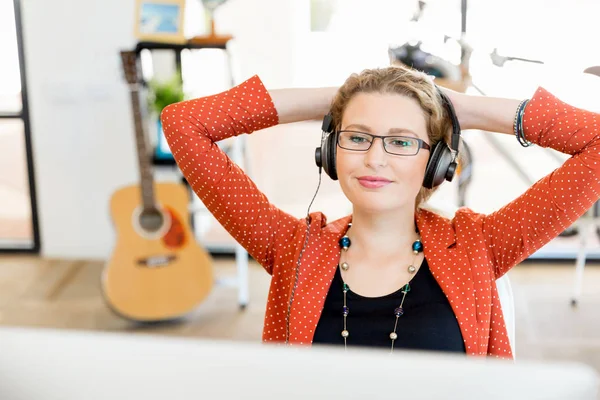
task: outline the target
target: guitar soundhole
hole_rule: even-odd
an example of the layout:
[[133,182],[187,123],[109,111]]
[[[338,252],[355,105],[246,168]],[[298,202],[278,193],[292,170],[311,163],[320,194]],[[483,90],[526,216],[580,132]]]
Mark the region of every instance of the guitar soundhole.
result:
[[146,231],[150,233],[154,233],[160,230],[164,222],[164,218],[162,214],[159,210],[155,209],[150,209],[146,210],[143,210],[140,215],[139,219],[141,227]]

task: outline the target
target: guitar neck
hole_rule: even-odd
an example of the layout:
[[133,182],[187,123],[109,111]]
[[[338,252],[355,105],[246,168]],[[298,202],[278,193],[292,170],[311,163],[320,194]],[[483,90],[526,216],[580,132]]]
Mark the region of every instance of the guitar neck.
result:
[[131,85],[131,100],[134,117],[135,133],[138,161],[138,165],[140,173],[141,183],[142,201],[144,209],[147,210],[155,208],[155,200],[152,168],[148,148],[146,144],[146,138],[144,132],[140,106],[139,91],[136,85]]

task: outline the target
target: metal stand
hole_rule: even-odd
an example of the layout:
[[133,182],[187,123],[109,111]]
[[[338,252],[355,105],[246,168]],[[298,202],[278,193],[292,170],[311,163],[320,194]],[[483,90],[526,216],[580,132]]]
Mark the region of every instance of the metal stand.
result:
[[584,271],[586,261],[587,245],[587,235],[592,227],[596,226],[593,216],[587,215],[591,213],[589,212],[578,220],[578,228],[580,240],[575,266],[575,276],[574,281],[573,296],[571,300],[571,306],[577,306],[579,300],[581,296],[582,290]]
[[[598,226],[598,217],[600,205],[597,201],[591,210],[588,210],[578,221],[578,229],[580,237],[580,245],[576,260],[573,296],[571,300],[571,306],[577,306],[582,293],[584,271],[587,255],[589,250],[587,244],[587,233],[588,235],[593,228],[593,233],[600,236],[600,232]],[[595,75],[600,77],[600,66],[593,66],[584,70],[584,73]]]

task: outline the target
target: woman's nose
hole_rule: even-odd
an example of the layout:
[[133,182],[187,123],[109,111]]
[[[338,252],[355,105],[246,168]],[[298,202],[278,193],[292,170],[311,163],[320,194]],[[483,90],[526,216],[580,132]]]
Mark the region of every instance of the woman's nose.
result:
[[379,167],[384,166],[387,162],[387,154],[384,148],[383,140],[379,138],[374,138],[374,139],[370,147],[365,156],[365,161],[366,165],[373,167]]

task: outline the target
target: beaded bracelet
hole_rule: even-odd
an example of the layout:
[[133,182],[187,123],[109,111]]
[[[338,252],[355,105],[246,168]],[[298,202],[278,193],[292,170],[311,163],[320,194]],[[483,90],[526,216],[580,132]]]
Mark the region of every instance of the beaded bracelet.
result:
[[524,99],[519,105],[515,117],[513,128],[517,139],[520,144],[524,147],[528,147],[533,145],[533,143],[529,141],[525,138],[523,126],[523,117],[525,109],[529,101],[528,99]]

